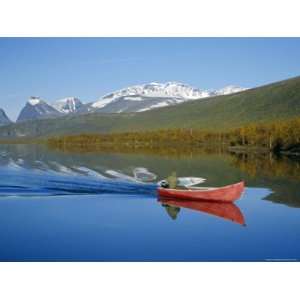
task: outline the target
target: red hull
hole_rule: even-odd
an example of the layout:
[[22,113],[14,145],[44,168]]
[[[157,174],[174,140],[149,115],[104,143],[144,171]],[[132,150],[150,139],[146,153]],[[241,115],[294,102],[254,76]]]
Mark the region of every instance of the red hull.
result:
[[235,204],[231,203],[226,203],[207,201],[194,201],[169,199],[165,199],[161,198],[158,202],[172,206],[178,207],[185,208],[206,213],[222,218],[229,220],[242,225],[245,225],[245,220],[243,215],[239,208]]
[[197,201],[206,201],[229,202],[233,202],[240,198],[244,190],[244,181],[238,183],[217,188],[210,188],[194,189],[184,190],[174,189],[158,188],[158,193],[159,197],[188,200]]

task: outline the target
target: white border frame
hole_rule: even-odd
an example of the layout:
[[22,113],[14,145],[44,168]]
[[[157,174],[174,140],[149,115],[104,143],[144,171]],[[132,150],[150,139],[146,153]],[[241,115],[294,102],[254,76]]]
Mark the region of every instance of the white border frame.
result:
[[[208,1],[194,0],[179,1],[175,0],[87,0],[83,1],[57,0],[15,0],[5,1],[1,0],[0,5],[0,36],[8,37],[15,36],[113,36],[151,36],[186,36],[193,37],[197,36],[270,37],[293,37],[300,36],[299,15],[300,2],[293,0],[278,1],[258,0],[212,0]],[[298,298],[298,283],[299,263],[271,263],[99,263],[0,263],[0,297],[5,300],[16,299],[52,299],[98,299],[102,296],[104,300],[115,299],[201,299],[291,299]]]

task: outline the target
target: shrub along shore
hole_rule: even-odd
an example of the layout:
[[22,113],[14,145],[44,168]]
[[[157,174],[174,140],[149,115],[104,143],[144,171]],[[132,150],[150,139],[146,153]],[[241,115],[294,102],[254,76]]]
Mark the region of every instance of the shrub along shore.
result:
[[51,147],[67,151],[84,151],[117,149],[120,150],[141,149],[180,148],[197,147],[195,148],[206,147],[225,149],[231,151],[260,151],[296,155],[300,155],[300,118],[294,118],[289,120],[264,123],[257,123],[226,131],[215,132],[196,129],[168,129],[151,131],[102,134],[85,134],[57,137],[52,137],[47,140],[47,144]]

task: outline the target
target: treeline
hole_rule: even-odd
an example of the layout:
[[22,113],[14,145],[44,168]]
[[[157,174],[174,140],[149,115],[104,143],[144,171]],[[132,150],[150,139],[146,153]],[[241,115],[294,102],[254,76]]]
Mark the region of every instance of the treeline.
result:
[[287,151],[299,149],[300,143],[300,118],[288,119],[290,120],[281,121],[279,120],[275,122],[269,123],[250,124],[250,125],[239,128],[229,132],[228,139],[231,145],[252,146],[258,146],[267,148],[274,151],[274,152]]
[[48,144],[53,147],[60,148],[69,148],[69,150],[78,147],[82,149],[89,148],[95,149],[115,147],[116,148],[148,148],[171,147],[177,147],[181,148],[194,146],[198,147],[210,145],[211,146],[215,145],[219,148],[229,147],[260,147],[275,152],[300,152],[300,118],[296,118],[284,121],[278,121],[270,123],[258,123],[227,131],[221,131],[217,132],[184,128],[180,129],[172,129],[152,131],[99,134],[85,134],[52,138],[48,139]]

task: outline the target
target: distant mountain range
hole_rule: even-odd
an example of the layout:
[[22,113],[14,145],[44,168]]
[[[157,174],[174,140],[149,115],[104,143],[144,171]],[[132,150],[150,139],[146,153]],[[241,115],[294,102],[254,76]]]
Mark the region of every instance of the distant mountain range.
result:
[[[158,83],[153,82],[148,84],[132,86],[106,95],[95,101],[85,104],[75,97],[70,97],[55,101],[54,103],[48,103],[38,97],[30,97],[18,116],[17,122],[22,122],[30,120],[54,118],[70,114],[74,115],[79,114],[100,112],[107,113],[140,112],[162,107],[174,105],[193,100],[196,100],[221,95],[236,93],[246,89],[232,85],[219,90],[210,91],[197,89],[185,84],[176,82]],[[0,125],[6,125],[6,123],[0,119]]]
[[[44,138],[50,136],[68,135],[86,133],[103,133],[137,131],[155,130],[171,128],[194,128],[215,131],[221,131],[238,127],[251,123],[285,120],[289,118],[300,116],[300,77],[294,78],[259,87],[246,90],[236,93],[206,97],[199,100],[187,100],[177,104],[144,111],[139,108],[139,112],[109,113],[102,110],[89,113],[78,113],[84,108],[92,106],[94,104],[84,104],[75,112],[59,113],[59,117],[45,118],[14,123],[0,127],[0,138],[33,137],[39,137]],[[119,92],[111,96],[107,95],[108,103],[113,103],[122,97],[131,97],[135,95],[127,96]],[[72,109],[75,108],[69,100]],[[37,100],[30,105],[37,104]]]

